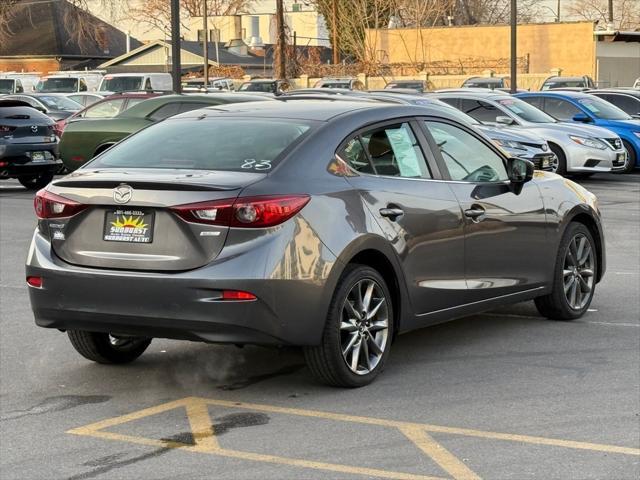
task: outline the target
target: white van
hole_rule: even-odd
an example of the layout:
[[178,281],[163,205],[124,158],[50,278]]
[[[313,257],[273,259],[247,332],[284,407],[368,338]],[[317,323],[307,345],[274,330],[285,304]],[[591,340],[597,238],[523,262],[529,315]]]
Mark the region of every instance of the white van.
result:
[[116,73],[114,74],[108,74],[103,77],[98,90],[99,93],[104,94],[128,92],[141,92],[160,91],[169,92],[173,90],[172,76],[168,73]]
[[92,92],[96,90],[103,76],[103,71],[62,71],[58,72],[54,72],[42,78],[35,87],[35,91],[39,93],[64,93],[87,92]]
[[8,94],[27,93],[32,93],[36,84],[40,79],[40,75],[37,73],[24,73],[9,72],[0,74],[0,95]]

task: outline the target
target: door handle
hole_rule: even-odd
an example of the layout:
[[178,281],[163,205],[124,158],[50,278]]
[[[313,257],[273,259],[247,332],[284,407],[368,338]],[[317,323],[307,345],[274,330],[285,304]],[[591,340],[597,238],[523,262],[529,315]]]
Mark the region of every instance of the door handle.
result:
[[471,208],[464,211],[465,216],[474,220],[478,219],[480,217],[486,213],[484,208],[478,206],[474,206],[474,208]]
[[398,217],[403,215],[404,213],[403,209],[397,208],[380,208],[379,212],[381,216],[389,218],[393,221]]

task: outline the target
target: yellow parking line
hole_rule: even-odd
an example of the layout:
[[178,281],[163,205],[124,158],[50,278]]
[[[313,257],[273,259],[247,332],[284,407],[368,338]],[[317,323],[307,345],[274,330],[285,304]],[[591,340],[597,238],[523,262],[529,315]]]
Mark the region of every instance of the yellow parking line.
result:
[[[192,397],[179,400],[148,408],[122,416],[104,420],[70,430],[66,433],[134,443],[159,448],[172,448],[190,452],[211,454],[232,458],[334,472],[397,480],[446,480],[438,477],[322,462],[220,448],[208,410],[209,405],[257,411],[387,427],[397,429],[419,449],[456,480],[480,480],[479,476],[460,460],[432,438],[428,432],[539,445],[640,456],[640,449],[628,447],[514,434],[494,432],[357,416],[328,412]],[[153,439],[105,431],[105,429],[172,410],[184,407],[188,419],[195,444],[189,444],[178,441]]]
[[424,427],[412,426],[403,426],[398,429],[421,450],[447,472],[456,480],[480,480],[480,477],[476,474],[461,461],[438,443],[425,431]]

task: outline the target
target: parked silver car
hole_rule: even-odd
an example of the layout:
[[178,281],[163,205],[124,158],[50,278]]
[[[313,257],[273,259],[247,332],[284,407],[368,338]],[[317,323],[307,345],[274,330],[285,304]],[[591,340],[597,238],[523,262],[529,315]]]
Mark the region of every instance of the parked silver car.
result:
[[626,156],[620,137],[609,130],[600,127],[562,123],[536,108],[521,100],[506,94],[482,92],[449,91],[432,94],[437,98],[455,107],[485,124],[523,129],[545,139],[558,159],[552,170],[560,174],[575,173],[587,174],[600,172],[602,173],[624,168]]

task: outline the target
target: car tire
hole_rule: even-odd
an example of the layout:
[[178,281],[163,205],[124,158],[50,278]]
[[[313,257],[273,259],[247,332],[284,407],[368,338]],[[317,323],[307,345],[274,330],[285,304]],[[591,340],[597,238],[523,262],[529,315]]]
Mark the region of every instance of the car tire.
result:
[[53,180],[54,176],[54,172],[44,172],[36,175],[24,176],[18,177],[18,181],[26,188],[30,190],[39,190],[43,188],[49,184]]
[[579,318],[586,312],[590,305],[595,291],[597,273],[599,268],[595,242],[590,231],[584,224],[573,222],[567,227],[560,243],[554,268],[552,292],[548,294],[535,299],[535,304],[540,314],[550,319],[559,320],[573,320]]
[[355,388],[364,386],[372,382],[381,372],[388,357],[393,336],[393,309],[392,298],[385,281],[377,270],[359,264],[349,264],[345,270],[333,294],[320,346],[305,347],[304,352],[307,363],[312,373],[322,382],[331,386]]
[[618,171],[618,173],[623,173],[625,174],[633,172],[635,168],[637,160],[637,156],[635,150],[631,144],[627,140],[622,140],[623,146],[627,153],[627,157],[626,162],[624,168]]
[[555,169],[552,168],[552,171],[564,177],[567,173],[567,163],[566,156],[563,150],[558,146],[552,143],[549,143],[549,147],[552,152],[556,155],[557,159],[557,164]]
[[108,333],[82,331],[78,330],[68,330],[67,333],[70,341],[75,350],[88,360],[103,364],[120,364],[129,363],[137,359],[147,348],[151,342],[150,338],[128,337],[115,337]]

